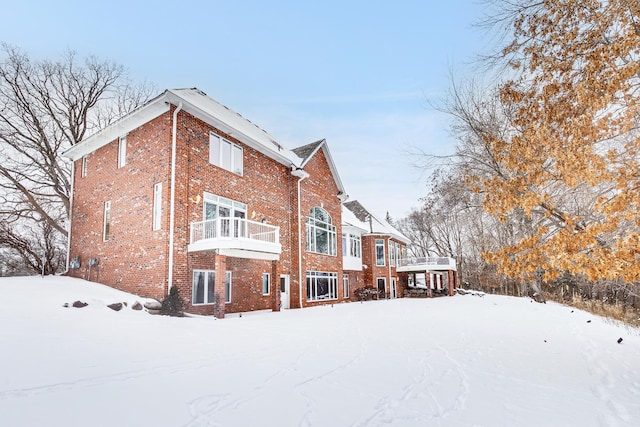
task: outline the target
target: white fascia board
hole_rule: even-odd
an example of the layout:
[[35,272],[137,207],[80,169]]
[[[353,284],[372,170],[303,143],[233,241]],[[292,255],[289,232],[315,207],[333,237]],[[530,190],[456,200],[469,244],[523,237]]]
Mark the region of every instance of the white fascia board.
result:
[[74,161],[106,145],[116,139],[169,111],[170,106],[166,101],[164,93],[144,106],[128,114],[102,130],[92,135],[64,152],[62,155]]
[[194,104],[189,102],[171,91],[168,91],[167,95],[169,102],[177,105],[179,102],[183,102],[183,110],[195,117],[227,134],[232,136],[242,142],[270,158],[288,167],[295,165],[296,161],[274,150],[268,149],[265,145],[236,127],[216,117]]
[[[304,163],[299,166],[303,169],[309,161],[315,156],[320,149],[322,149],[324,153],[330,168],[331,173],[338,188],[340,194],[346,195],[346,192],[332,157],[329,149],[327,143],[326,139],[323,139],[316,149],[309,155]],[[346,201],[346,199],[342,202]]]

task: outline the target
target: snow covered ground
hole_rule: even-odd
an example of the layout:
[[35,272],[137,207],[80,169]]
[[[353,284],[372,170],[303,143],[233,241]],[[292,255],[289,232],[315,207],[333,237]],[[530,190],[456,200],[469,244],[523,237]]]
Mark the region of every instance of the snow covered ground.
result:
[[[342,304],[276,313],[264,312],[219,320],[212,318],[174,318],[155,316],[129,308],[137,297],[75,278],[0,278],[0,426],[24,426],[284,426],[640,426],[640,332],[553,302],[545,305],[509,297],[468,295],[433,299],[405,299]],[[105,305],[126,300],[129,306],[117,313]],[[63,308],[77,299],[90,303],[86,308]]]

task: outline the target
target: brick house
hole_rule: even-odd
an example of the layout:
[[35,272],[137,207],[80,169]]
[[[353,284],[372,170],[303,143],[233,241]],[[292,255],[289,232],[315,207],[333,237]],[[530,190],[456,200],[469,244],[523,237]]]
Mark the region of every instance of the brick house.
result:
[[[326,141],[322,140],[290,150],[286,149],[265,131],[196,89],[167,90],[141,107],[66,151],[64,155],[73,160],[72,177],[73,184],[69,246],[69,275],[88,279],[140,295],[161,299],[176,285],[185,301],[187,312],[222,317],[227,313],[268,309],[295,308],[350,300],[353,289],[379,277],[382,269],[371,276],[365,270],[353,271],[351,252],[345,259],[338,237],[356,233],[358,225],[347,224],[343,232],[343,205],[347,197]],[[385,244],[398,244],[398,254],[409,240],[400,235],[383,237]],[[369,234],[362,239],[362,263],[368,265],[366,251]],[[384,275],[387,284],[393,276]]]

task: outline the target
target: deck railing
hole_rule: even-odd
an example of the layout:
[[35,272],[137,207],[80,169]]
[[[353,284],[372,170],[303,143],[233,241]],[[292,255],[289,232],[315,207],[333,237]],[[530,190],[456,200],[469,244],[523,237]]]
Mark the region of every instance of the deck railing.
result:
[[447,269],[452,267],[455,268],[456,262],[454,258],[448,257],[419,257],[415,258],[407,258],[401,259],[399,263],[399,267],[419,266],[442,267],[443,269]]
[[190,242],[193,243],[203,240],[210,239],[247,239],[279,244],[279,227],[249,220],[242,218],[219,217],[215,219],[191,223],[190,234]]

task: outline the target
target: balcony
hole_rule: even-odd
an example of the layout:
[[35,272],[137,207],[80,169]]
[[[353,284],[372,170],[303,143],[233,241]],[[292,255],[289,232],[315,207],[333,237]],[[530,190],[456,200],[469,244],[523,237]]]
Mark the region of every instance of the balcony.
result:
[[219,217],[215,219],[191,223],[190,231],[190,243],[187,248],[189,252],[216,250],[218,254],[232,257],[269,260],[278,260],[282,250],[279,241],[279,227],[252,221],[242,218]]
[[399,272],[428,271],[440,271],[451,270],[456,271],[456,262],[454,258],[448,257],[421,257],[419,258],[409,258],[401,259],[397,268],[398,273]]

